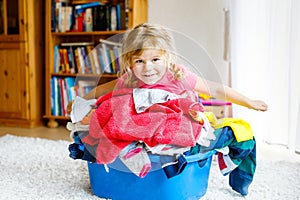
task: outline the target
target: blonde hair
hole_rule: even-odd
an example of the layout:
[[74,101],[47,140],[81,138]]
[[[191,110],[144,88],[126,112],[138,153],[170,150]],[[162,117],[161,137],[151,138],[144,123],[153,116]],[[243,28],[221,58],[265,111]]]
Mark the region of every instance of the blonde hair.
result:
[[160,50],[162,54],[166,57],[166,63],[175,80],[181,80],[184,76],[181,69],[176,65],[176,55],[175,57],[176,50],[173,37],[165,28],[159,25],[143,23],[130,30],[126,32],[123,38],[122,45],[122,54],[120,58],[121,66],[121,75],[127,72],[127,77],[125,81],[125,84],[132,87],[136,86],[137,80],[133,75],[131,68],[131,60],[134,55],[140,56],[145,49],[155,49]]

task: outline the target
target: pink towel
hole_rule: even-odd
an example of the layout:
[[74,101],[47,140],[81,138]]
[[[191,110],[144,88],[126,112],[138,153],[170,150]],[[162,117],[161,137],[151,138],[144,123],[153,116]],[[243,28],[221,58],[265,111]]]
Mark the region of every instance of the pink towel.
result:
[[194,109],[196,108],[203,112],[203,106],[194,106],[195,102],[188,99],[180,99],[170,100],[164,103],[156,104],[152,106],[144,112],[139,114],[136,113],[132,96],[132,89],[121,89],[100,97],[96,103],[97,108],[92,117],[90,123],[89,133],[83,140],[83,142],[92,145],[97,145],[96,156],[97,163],[106,164],[113,162],[123,148],[134,141],[141,141],[152,147],[158,144],[170,144],[182,146],[194,146],[200,135],[202,125],[197,122],[192,120],[188,113],[188,110],[192,104]]

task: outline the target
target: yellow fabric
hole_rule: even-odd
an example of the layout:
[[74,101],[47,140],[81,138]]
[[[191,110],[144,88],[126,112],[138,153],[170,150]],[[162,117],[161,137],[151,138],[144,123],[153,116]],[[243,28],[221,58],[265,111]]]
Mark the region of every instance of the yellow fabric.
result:
[[211,98],[210,96],[202,93],[199,93],[199,97],[202,99],[207,100]]
[[237,141],[240,142],[241,142],[253,139],[254,135],[254,134],[250,125],[250,124],[245,121],[245,120],[237,118],[227,118],[217,119],[213,113],[211,112],[204,112],[204,113],[210,122],[212,127],[215,129],[224,128],[222,127],[228,126],[232,129]]

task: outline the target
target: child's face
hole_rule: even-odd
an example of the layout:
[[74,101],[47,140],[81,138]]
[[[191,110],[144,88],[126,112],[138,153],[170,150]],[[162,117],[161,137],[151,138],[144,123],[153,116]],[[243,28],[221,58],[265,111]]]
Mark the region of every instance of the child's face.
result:
[[145,49],[141,55],[132,57],[132,68],[133,72],[137,78],[146,84],[150,85],[153,84],[157,83],[158,81],[162,79],[162,78],[166,72],[167,68],[166,64],[166,60],[161,51],[152,49]]

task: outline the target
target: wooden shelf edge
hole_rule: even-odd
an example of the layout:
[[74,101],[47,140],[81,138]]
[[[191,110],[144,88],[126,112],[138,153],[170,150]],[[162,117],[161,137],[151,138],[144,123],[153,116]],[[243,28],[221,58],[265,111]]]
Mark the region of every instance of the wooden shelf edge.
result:
[[72,0],[72,4],[74,5],[78,4],[82,4],[94,2],[99,2],[100,1],[101,4],[105,4],[109,2],[108,0],[76,0]]
[[119,76],[116,74],[78,74],[80,73],[76,74],[72,74],[60,73],[52,73],[51,76],[66,77],[78,77],[76,76],[81,77],[97,77],[101,76],[99,77],[112,78],[116,78]]
[[44,115],[43,118],[46,119],[52,119],[56,120],[54,119],[61,120],[70,120],[70,117],[64,116],[56,116],[48,115]]
[[73,36],[78,35],[76,36],[84,35],[82,36],[93,35],[114,35],[123,33],[127,30],[117,30],[115,31],[100,31],[84,32],[74,32],[76,31],[72,32],[51,32],[52,36]]

